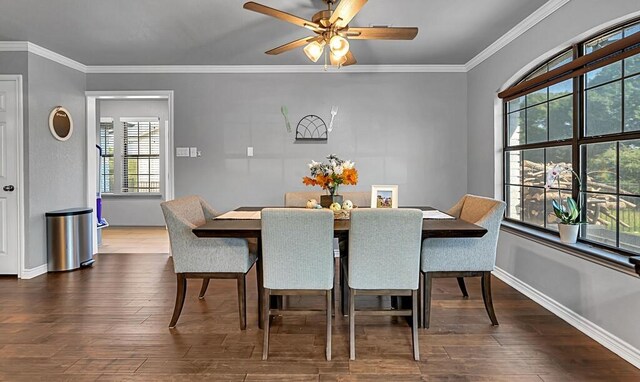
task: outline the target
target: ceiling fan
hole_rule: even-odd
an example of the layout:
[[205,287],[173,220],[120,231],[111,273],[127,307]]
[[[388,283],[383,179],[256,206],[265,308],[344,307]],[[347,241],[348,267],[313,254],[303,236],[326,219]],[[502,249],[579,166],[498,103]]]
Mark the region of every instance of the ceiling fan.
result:
[[[415,38],[418,32],[418,28],[412,27],[349,27],[349,23],[365,4],[367,0],[336,0],[323,0],[327,5],[327,10],[322,10],[313,15],[311,21],[296,16],[252,1],[245,3],[243,8],[269,16],[312,30],[316,35],[299,39],[270,50],[265,54],[275,55],[304,46],[304,52],[311,61],[316,62],[324,54],[325,46],[329,47],[328,53],[331,64],[338,67],[356,64],[356,59],[350,50],[349,39],[374,40],[411,40]],[[337,8],[332,7],[338,2]]]

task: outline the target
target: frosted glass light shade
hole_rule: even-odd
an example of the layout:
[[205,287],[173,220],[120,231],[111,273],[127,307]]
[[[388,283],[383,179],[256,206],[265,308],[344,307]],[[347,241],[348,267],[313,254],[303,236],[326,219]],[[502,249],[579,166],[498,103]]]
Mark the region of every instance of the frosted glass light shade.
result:
[[348,40],[341,36],[336,35],[331,38],[330,43],[330,49],[333,54],[337,57],[344,57],[348,53],[349,49],[349,44]]
[[314,41],[305,46],[303,50],[306,55],[311,61],[316,62],[317,62],[320,57],[321,57],[324,50],[325,41],[320,42]]

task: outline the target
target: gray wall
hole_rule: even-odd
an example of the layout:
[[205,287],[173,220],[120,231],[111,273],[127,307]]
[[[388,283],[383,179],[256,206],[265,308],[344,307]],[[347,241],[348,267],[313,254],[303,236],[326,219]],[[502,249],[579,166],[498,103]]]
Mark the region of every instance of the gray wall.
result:
[[[149,196],[139,195],[127,196],[102,194],[103,201],[102,216],[113,226],[164,226],[164,221],[161,210],[158,206],[159,202],[164,199],[165,191],[163,182],[161,188],[161,196]],[[164,157],[165,123],[168,119],[168,102],[164,100],[99,100],[99,107],[100,117],[109,117],[114,119],[116,134],[116,139],[122,139],[122,126],[119,118],[134,117],[160,117],[161,151],[161,156]],[[161,161],[161,174],[164,169],[164,161]]]
[[[282,205],[284,192],[307,189],[301,182],[311,160],[321,160],[331,152],[355,161],[360,174],[359,185],[344,190],[369,190],[372,184],[398,184],[400,204],[428,204],[449,208],[467,189],[466,75],[462,73],[384,74],[319,74],[91,74],[87,76],[87,90],[175,90],[175,146],[197,146],[203,154],[198,158],[175,158],[175,183],[176,197],[197,193],[208,199],[218,210],[228,210],[243,205]],[[288,107],[293,130],[303,115],[318,114],[328,123],[331,104],[340,106],[335,128],[327,144],[294,144],[294,135],[286,132],[280,108],[283,104]],[[248,146],[254,146],[255,156],[249,159],[245,153]]]
[[[85,97],[85,74],[27,52],[0,52],[0,74],[23,74],[24,108],[24,133],[25,225],[26,246],[25,257],[25,268],[33,268],[46,263],[46,243],[45,212],[60,209],[85,205],[85,142],[86,138]],[[56,141],[49,131],[48,118],[50,111],[58,105],[64,106],[70,111],[74,122],[74,131],[72,137],[65,142]]]
[[[46,241],[45,212],[65,208],[86,206],[85,185],[86,170],[85,166],[86,148],[85,74],[36,55],[29,53],[28,64],[29,79],[28,132],[28,170],[25,174],[25,180],[29,185],[28,195],[29,205],[25,219],[29,228],[26,250],[26,268],[32,268],[46,263]],[[73,134],[69,140],[62,142],[55,139],[50,132],[48,125],[49,112],[58,105],[66,107],[72,115],[74,126]]]
[[[547,52],[599,25],[630,13],[640,11],[640,3],[636,0],[623,0],[612,2],[593,0],[573,0],[468,73],[468,96],[469,136],[468,170],[468,184],[470,192],[489,196],[493,196],[497,191],[494,186],[494,161],[496,154],[494,143],[495,133],[500,134],[502,130],[494,131],[494,102],[497,92],[512,76]],[[498,253],[497,266],[596,324],[640,349],[640,334],[634,319],[640,312],[640,284],[636,278],[626,275],[512,235],[502,232]]]

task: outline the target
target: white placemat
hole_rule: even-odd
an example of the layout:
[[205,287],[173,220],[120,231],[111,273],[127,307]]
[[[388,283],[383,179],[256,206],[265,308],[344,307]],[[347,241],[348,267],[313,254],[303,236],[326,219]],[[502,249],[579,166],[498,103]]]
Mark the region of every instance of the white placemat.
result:
[[228,220],[240,219],[238,220],[252,220],[261,219],[261,211],[229,211],[215,218],[217,219]]
[[438,210],[425,210],[427,211],[423,211],[423,219],[431,219],[435,220],[450,219],[455,219],[455,218],[445,213]]

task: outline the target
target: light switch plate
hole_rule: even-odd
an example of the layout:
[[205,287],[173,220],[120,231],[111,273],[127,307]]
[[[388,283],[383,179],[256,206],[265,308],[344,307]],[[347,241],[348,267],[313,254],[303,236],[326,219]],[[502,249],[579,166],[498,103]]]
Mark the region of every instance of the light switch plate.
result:
[[189,148],[187,147],[176,147],[176,157],[189,157]]
[[247,155],[248,157],[252,157],[254,156],[254,152],[253,147],[247,147]]
[[198,152],[197,147],[190,147],[190,157],[194,157],[194,158],[198,156]]

